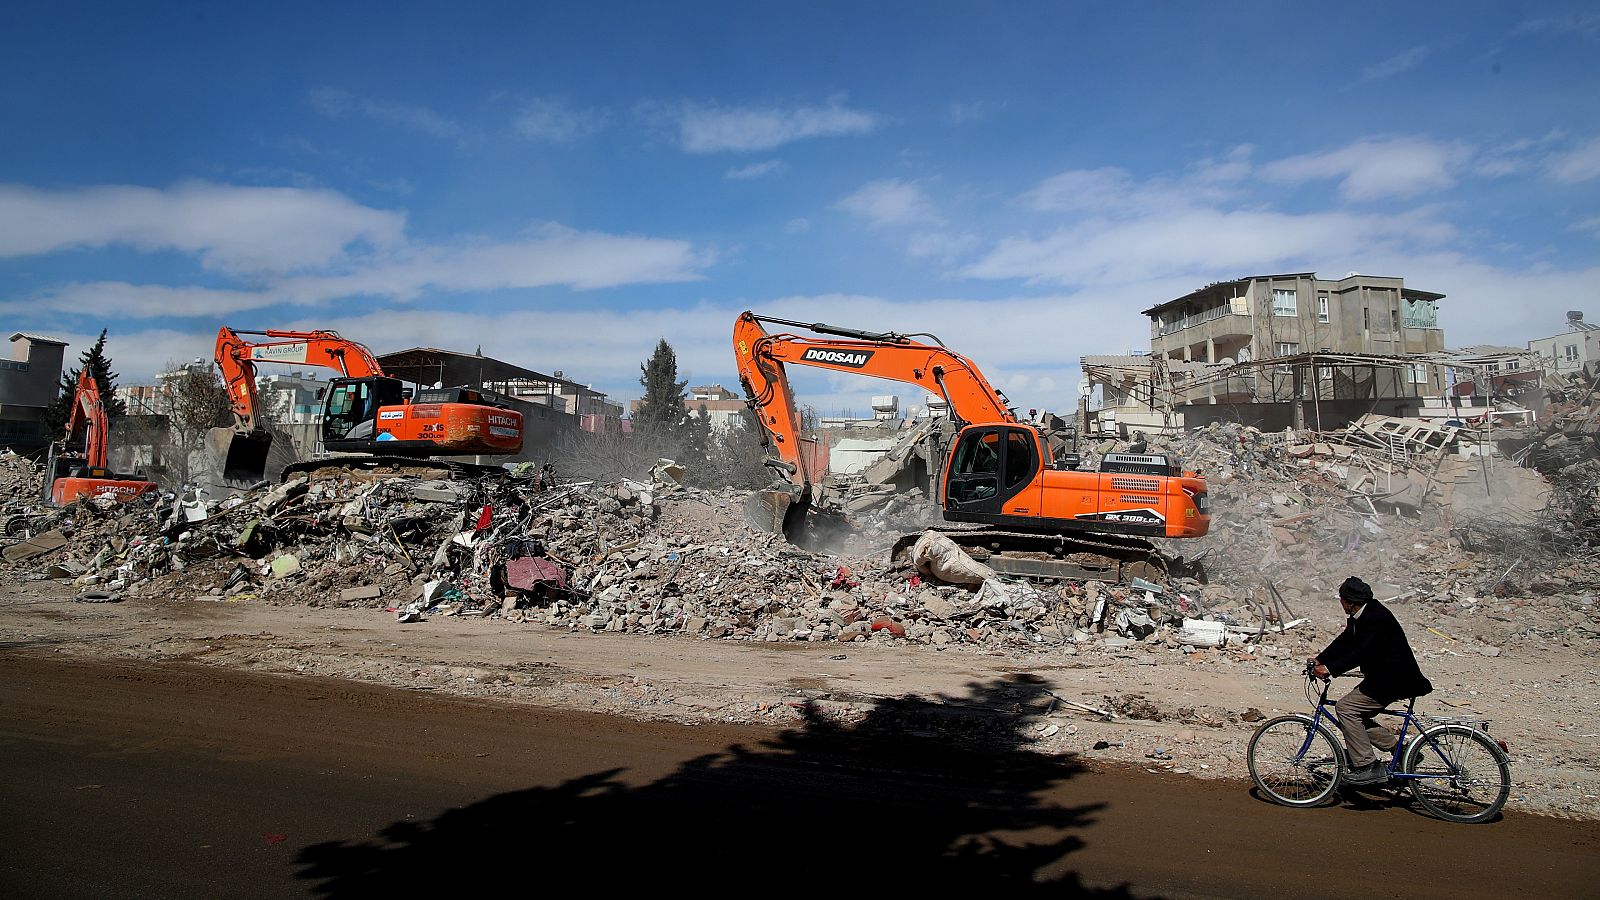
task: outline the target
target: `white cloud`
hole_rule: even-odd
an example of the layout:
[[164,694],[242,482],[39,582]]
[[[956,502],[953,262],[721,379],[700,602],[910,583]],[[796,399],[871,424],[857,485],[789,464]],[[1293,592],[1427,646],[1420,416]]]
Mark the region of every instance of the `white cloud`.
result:
[[810,223],[808,219],[803,217],[799,217],[789,220],[784,227],[784,231],[789,234],[798,234],[806,232],[810,229]]
[[1435,246],[1453,235],[1453,229],[1427,209],[1399,215],[1361,215],[1345,212],[1292,214],[1263,210],[1180,207],[1131,219],[1090,219],[1060,229],[1042,238],[1013,237],[1000,242],[985,258],[962,270],[964,275],[980,278],[1021,278],[1033,283],[1098,286],[1182,275],[1197,278],[1285,268],[1306,269],[1324,261],[1336,266],[1350,254],[1377,245]]
[[[1093,295],[1058,295],[984,300],[925,298],[902,300],[847,294],[771,298],[737,304],[702,303],[686,308],[620,309],[570,307],[469,313],[441,309],[389,310],[351,317],[319,317],[286,324],[287,328],[331,327],[381,353],[419,345],[470,349],[481,343],[485,353],[542,371],[561,368],[567,376],[625,399],[638,395],[638,367],[661,337],[675,347],[680,375],[695,384],[717,382],[738,390],[730,333],[736,316],[743,308],[785,318],[873,330],[936,333],[954,350],[975,360],[994,385],[1020,406],[1070,410],[1075,401],[1076,356],[1148,342],[1148,323],[1138,312],[1149,299],[1140,292],[1180,290],[1173,284],[1136,286]],[[899,394],[903,406],[922,403],[922,392],[902,383],[833,374],[802,366],[788,367],[799,401],[825,409],[848,405],[864,413],[868,404],[855,400],[876,394]],[[1017,341],[1017,322],[1027,322],[1030,332],[1057,336],[1049,341]],[[770,325],[772,332],[800,330]],[[1097,328],[1083,328],[1084,321],[1097,321]]]
[[1591,216],[1573,223],[1568,230],[1578,232],[1590,234],[1600,238],[1600,216]]
[[971,251],[979,245],[980,241],[977,236],[970,234],[954,234],[942,232],[924,232],[911,235],[908,241],[908,252],[915,258],[933,257],[948,261]]
[[310,98],[313,108],[325,117],[339,119],[352,115],[359,115],[377,122],[418,132],[432,137],[451,140],[462,140],[466,135],[466,129],[455,121],[425,106],[361,98],[339,89],[325,87],[312,90]]
[[1584,12],[1564,16],[1535,18],[1521,22],[1510,32],[1514,36],[1523,36],[1549,34],[1557,35],[1576,34],[1585,37],[1600,37],[1600,14]]
[[610,113],[601,109],[576,109],[564,98],[537,98],[524,103],[512,119],[512,128],[522,138],[536,142],[558,144],[572,144],[594,135],[609,125],[611,118]]
[[837,202],[837,208],[866,219],[874,225],[881,226],[937,222],[938,217],[925,194],[916,184],[896,179],[886,179],[868,183]]
[[724,174],[724,178],[730,180],[753,180],[764,176],[783,172],[787,167],[783,160],[774,159],[730,169]]
[[19,185],[0,185],[0,257],[32,255],[69,249],[120,244],[146,251],[174,250],[197,254],[207,268],[250,273],[286,272],[325,265],[343,256],[354,243],[383,248],[402,242],[405,214],[362,206],[334,191],[276,187],[241,187],[189,181],[165,190],[121,185],[50,191]]
[[1421,64],[1430,53],[1430,48],[1425,45],[1410,48],[1383,61],[1363,68],[1361,72],[1361,82],[1369,82],[1391,77],[1414,68]]
[[955,125],[962,125],[985,121],[994,117],[1005,104],[988,101],[958,101],[949,103],[946,112],[947,121]]
[[1570,184],[1588,181],[1600,176],[1600,137],[1592,138],[1570,151],[1553,156],[1546,162],[1546,170],[1551,177],[1560,182]]
[[682,149],[691,153],[769,150],[801,139],[869,133],[879,126],[880,118],[874,113],[847,107],[837,98],[822,106],[806,106],[791,108],[763,107],[723,107],[685,103],[675,114]]
[[1182,177],[1174,179],[1156,178],[1138,181],[1127,170],[1115,167],[1069,170],[1046,179],[1023,196],[1024,204],[1037,212],[1090,212],[1120,217],[1220,201],[1235,194],[1239,183],[1253,171],[1251,157],[1254,147],[1242,144],[1220,158],[1207,158],[1190,167]]
[[1349,200],[1370,200],[1388,197],[1407,197],[1451,187],[1456,183],[1452,171],[1464,158],[1464,149],[1415,138],[1363,140],[1329,152],[1296,156],[1267,163],[1261,167],[1260,174],[1268,180],[1289,183],[1336,179],[1340,181],[1340,191]]
[[347,271],[325,274],[305,274],[277,279],[263,288],[248,290],[116,282],[67,284],[25,301],[0,302],[0,312],[71,314],[88,309],[115,309],[122,318],[211,317],[281,305],[316,305],[344,297],[369,296],[408,302],[428,292],[452,294],[562,286],[581,291],[627,284],[697,281],[713,257],[683,241],[579,231],[548,224],[525,239],[506,241],[465,241],[452,244],[411,245],[349,266]]
[[[784,318],[872,330],[936,333],[951,349],[976,361],[989,380],[1018,407],[1070,411],[1075,403],[1079,356],[1149,348],[1149,324],[1139,310],[1189,292],[1210,278],[1197,270],[1163,278],[1113,282],[1080,290],[982,300],[953,297],[886,298],[852,294],[801,295],[673,308],[615,308],[561,304],[548,308],[504,307],[470,312],[448,307],[383,309],[357,315],[329,315],[327,310],[273,320],[272,325],[290,329],[333,328],[381,354],[418,345],[470,350],[481,344],[486,354],[543,371],[558,370],[624,400],[638,395],[637,368],[663,336],[678,354],[680,378],[735,387],[737,381],[730,340],[733,318],[744,308]],[[1583,296],[1600,275],[1600,267],[1562,272],[1497,268],[1447,251],[1406,252],[1353,251],[1323,274],[1336,276],[1351,269],[1403,276],[1410,287],[1445,293],[1439,312],[1449,346],[1522,340],[1560,332],[1570,297]],[[190,331],[161,330],[132,333],[114,327],[107,347],[126,384],[145,380],[168,361],[211,356],[216,318]],[[848,407],[864,411],[872,394],[899,394],[903,407],[922,403],[921,391],[904,384],[837,375],[793,365],[789,368],[799,401],[825,409]],[[78,351],[92,342],[93,334],[64,335]],[[1019,327],[1049,340],[1017,340]]]

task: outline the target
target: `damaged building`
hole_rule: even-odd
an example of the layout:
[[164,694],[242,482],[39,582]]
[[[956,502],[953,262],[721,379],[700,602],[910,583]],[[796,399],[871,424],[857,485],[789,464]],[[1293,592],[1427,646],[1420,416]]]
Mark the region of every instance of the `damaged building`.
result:
[[1083,357],[1082,361],[1090,389],[1099,388],[1103,403],[1092,415],[1085,408],[1082,425],[1090,431],[1125,433],[1136,427],[1169,430],[1220,421],[1244,421],[1266,428],[1339,427],[1366,413],[1414,416],[1427,398],[1446,394],[1446,372],[1425,358],[1445,350],[1436,307],[1444,295],[1406,287],[1402,278],[1353,274],[1336,280],[1318,278],[1314,272],[1251,276],[1216,283],[1142,311],[1150,318],[1151,346],[1149,354]]

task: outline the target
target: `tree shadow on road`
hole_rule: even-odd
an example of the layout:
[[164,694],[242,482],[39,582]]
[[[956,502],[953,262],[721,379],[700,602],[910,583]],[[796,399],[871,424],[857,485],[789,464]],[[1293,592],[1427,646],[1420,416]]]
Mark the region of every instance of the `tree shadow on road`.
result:
[[621,768],[594,772],[559,784],[496,794],[423,823],[396,821],[379,830],[380,839],[331,842],[305,847],[295,861],[315,893],[331,897],[414,896],[435,891],[456,893],[494,875],[538,887],[556,878],[605,889],[682,887],[698,891],[849,891],[877,885],[899,889],[1040,888],[1055,896],[1128,897],[1127,887],[1096,889],[1082,882],[1068,858],[1082,847],[1101,804],[1068,806],[1051,799],[1050,791],[1083,771],[1076,762],[1027,749],[1031,724],[1015,713],[1045,696],[1041,686],[991,681],[971,684],[963,697],[887,699],[848,725],[807,706],[802,724],[756,745],[737,745],[693,759],[651,784],[628,784]]

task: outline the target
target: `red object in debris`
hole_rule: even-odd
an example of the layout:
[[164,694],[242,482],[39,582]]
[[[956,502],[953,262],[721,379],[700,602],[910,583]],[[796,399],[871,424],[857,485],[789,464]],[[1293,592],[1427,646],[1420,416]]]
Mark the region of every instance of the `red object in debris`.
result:
[[920,587],[921,583],[920,575],[912,575],[909,579],[908,585],[912,588]]
[[871,624],[872,631],[887,630],[896,637],[905,637],[906,632],[903,625],[886,616],[881,616],[874,619]]
[[848,589],[858,586],[859,582],[850,578],[851,572],[848,567],[842,565],[837,568],[833,579],[830,584],[830,589]]
[[266,845],[276,845],[287,841],[287,836],[279,833],[265,833],[262,836]]
[[506,582],[509,587],[520,590],[531,590],[537,583],[546,583],[562,589],[567,588],[567,579],[565,571],[558,565],[547,559],[538,557],[519,557],[506,560]]
[[482,507],[475,527],[478,532],[486,529],[491,525],[493,514],[493,510],[492,506],[487,504]]

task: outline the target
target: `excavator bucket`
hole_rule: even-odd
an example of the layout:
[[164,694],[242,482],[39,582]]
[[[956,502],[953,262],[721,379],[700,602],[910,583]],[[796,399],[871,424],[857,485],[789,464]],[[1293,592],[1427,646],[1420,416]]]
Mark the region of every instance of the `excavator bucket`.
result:
[[252,485],[264,480],[272,438],[267,431],[239,432],[227,427],[212,428],[207,434],[206,442],[209,455],[220,470],[220,475],[224,482],[234,485]]
[[765,532],[782,534],[792,540],[804,526],[805,520],[811,504],[804,489],[798,486],[789,484],[775,484],[766,489],[752,493],[744,505],[745,514],[752,527]]

